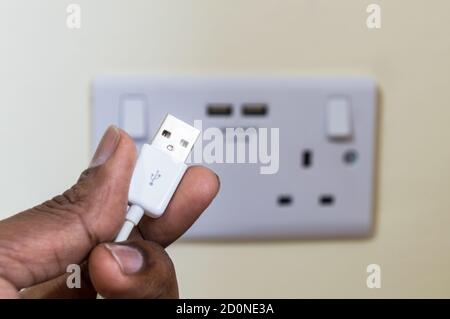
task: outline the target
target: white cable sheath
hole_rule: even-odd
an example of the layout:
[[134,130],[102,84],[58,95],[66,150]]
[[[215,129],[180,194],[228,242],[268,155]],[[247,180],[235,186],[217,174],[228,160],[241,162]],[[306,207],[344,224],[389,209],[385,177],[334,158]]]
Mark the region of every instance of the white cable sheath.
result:
[[128,238],[135,225],[133,223],[128,220],[126,220],[123,225],[119,233],[115,239],[114,242],[119,242],[126,241]]
[[126,217],[125,221],[120,231],[114,241],[115,242],[121,242],[127,240],[130,234],[133,229],[137,225],[144,214],[144,211],[140,206],[136,205],[132,205],[128,211]]

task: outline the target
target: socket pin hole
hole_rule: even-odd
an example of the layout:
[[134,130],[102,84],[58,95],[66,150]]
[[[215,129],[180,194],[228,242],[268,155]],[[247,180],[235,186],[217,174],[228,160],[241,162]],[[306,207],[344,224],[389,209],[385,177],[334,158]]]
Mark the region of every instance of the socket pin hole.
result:
[[356,163],[358,159],[358,152],[355,150],[347,150],[343,155],[343,160],[345,164],[351,165]]
[[311,150],[304,150],[302,154],[302,160],[301,158],[302,165],[304,168],[308,168],[312,166],[312,164],[313,154]]
[[319,204],[322,206],[330,206],[334,204],[335,203],[335,199],[333,195],[328,194],[324,194],[319,197]]
[[280,195],[278,198],[278,205],[281,206],[288,206],[292,204],[293,200],[292,196],[288,195]]

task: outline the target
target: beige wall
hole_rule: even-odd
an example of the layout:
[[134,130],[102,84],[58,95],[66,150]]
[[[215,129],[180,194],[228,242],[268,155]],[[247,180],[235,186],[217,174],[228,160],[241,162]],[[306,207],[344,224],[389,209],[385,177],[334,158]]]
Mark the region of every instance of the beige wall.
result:
[[[5,216],[44,200],[69,186],[89,161],[89,82],[94,75],[108,73],[159,73],[202,74],[206,73],[317,74],[370,74],[379,81],[383,99],[380,130],[379,175],[376,234],[373,239],[358,241],[304,241],[284,243],[178,244],[169,249],[177,267],[181,294],[190,297],[450,297],[450,124],[450,2],[446,0],[408,0],[382,1],[383,26],[381,30],[368,30],[365,26],[366,6],[376,0],[177,0],[141,1],[79,0],[82,8],[82,30],[70,31],[65,28],[65,8],[69,1],[39,1],[11,0],[0,2],[0,83],[1,87],[0,120],[0,188],[3,200],[0,205],[0,216]],[[382,289],[370,290],[365,287],[365,268],[370,262],[382,265]]]

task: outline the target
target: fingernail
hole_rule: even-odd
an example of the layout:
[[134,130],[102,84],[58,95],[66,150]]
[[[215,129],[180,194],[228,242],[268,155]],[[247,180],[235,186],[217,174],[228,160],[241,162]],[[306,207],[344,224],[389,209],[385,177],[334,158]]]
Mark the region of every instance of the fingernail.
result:
[[220,177],[216,174],[215,175],[217,179],[218,183],[218,186],[220,190],[221,182]]
[[107,129],[102,138],[90,163],[89,167],[95,167],[104,164],[116,150],[120,137],[120,133],[117,127],[112,125]]
[[106,248],[109,250],[121,269],[124,274],[132,274],[136,273],[143,267],[144,261],[143,255],[141,253],[138,249],[130,246],[125,245],[109,244],[105,244]]

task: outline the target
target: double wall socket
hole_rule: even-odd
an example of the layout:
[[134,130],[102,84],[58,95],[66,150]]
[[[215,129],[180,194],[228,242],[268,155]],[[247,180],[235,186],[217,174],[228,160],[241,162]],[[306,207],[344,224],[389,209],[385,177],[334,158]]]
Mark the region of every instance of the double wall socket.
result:
[[[92,151],[108,125],[115,124],[127,130],[139,145],[150,140],[167,112],[191,124],[200,120],[203,133],[194,149],[193,162],[203,160],[203,164],[214,170],[221,178],[221,189],[217,197],[207,210],[183,237],[190,239],[241,239],[363,237],[371,234],[373,221],[374,167],[377,108],[377,91],[375,82],[371,78],[358,77],[139,77],[114,76],[97,78],[93,84],[92,132]],[[227,136],[227,132],[237,132],[236,128],[243,128],[244,134]],[[239,160],[239,149],[245,153]]]

